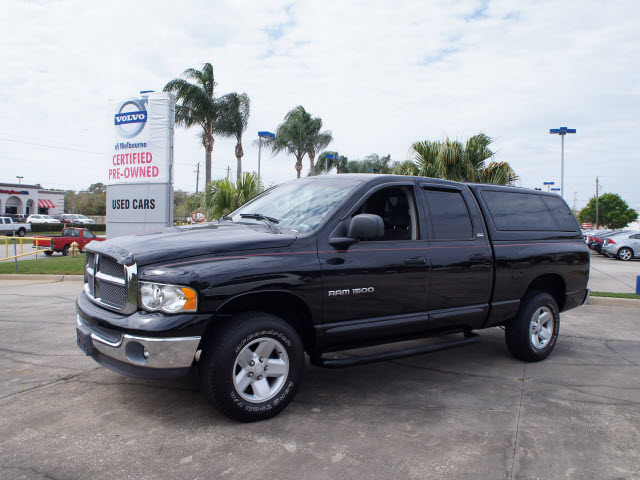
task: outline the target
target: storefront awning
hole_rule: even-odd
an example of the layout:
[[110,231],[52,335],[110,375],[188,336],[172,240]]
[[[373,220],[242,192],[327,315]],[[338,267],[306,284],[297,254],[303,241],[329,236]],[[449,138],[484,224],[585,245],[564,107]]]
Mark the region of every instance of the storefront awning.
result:
[[55,208],[55,205],[50,200],[46,199],[39,199],[38,202],[38,208],[44,208],[46,209],[51,208]]

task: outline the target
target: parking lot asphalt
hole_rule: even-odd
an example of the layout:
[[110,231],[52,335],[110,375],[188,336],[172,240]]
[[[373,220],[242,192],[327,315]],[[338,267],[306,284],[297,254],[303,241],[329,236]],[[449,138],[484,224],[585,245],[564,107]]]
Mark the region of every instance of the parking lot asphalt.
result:
[[306,365],[304,382],[294,402],[280,415],[263,423],[239,424],[220,415],[202,396],[195,375],[178,381],[143,381],[115,374],[82,355],[75,345],[74,300],[81,287],[77,282],[0,281],[0,478],[22,479],[149,478],[335,479],[392,478],[640,478],[640,352],[639,309],[589,305],[563,314],[559,342],[553,354],[545,362],[524,364],[508,355],[500,328],[481,331],[481,342],[465,348],[335,371]]
[[588,287],[594,291],[625,293],[635,293],[637,277],[640,275],[640,259],[634,259],[627,261],[621,261],[615,258],[608,258],[593,252],[591,254],[591,261],[590,278]]

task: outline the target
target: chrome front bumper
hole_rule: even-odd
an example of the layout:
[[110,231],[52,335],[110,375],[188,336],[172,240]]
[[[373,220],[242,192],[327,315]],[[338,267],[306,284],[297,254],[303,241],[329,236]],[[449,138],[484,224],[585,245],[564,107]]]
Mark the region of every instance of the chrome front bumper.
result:
[[[201,338],[200,336],[188,337],[153,338],[122,334],[117,338],[103,338],[107,335],[101,335],[98,329],[87,323],[83,322],[81,317],[77,314],[77,323],[78,327],[90,332],[92,346],[99,353],[93,357],[97,362],[122,373],[130,373],[124,368],[128,365],[139,372],[138,366],[146,370],[181,370],[188,369],[192,366]],[[107,357],[119,363],[121,368],[112,368],[113,362],[105,361],[103,357]]]

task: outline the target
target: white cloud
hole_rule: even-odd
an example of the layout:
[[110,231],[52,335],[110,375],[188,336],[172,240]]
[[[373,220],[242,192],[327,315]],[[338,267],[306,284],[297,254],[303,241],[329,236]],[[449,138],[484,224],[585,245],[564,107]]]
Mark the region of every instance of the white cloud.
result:
[[[127,97],[143,89],[158,89],[187,68],[209,61],[214,65],[219,93],[246,91],[252,99],[252,117],[245,138],[244,168],[257,170],[257,148],[250,145],[258,130],[275,130],[287,111],[299,103],[321,118],[336,138],[332,148],[354,159],[372,153],[391,154],[393,159],[405,160],[411,141],[449,136],[467,137],[481,130],[496,138],[498,158],[512,163],[525,186],[540,186],[545,179],[559,182],[560,139],[547,130],[565,125],[579,130],[566,141],[565,192],[570,204],[576,191],[579,207],[593,194],[595,175],[600,175],[607,191],[617,191],[635,207],[640,207],[640,194],[636,186],[640,171],[635,145],[640,89],[640,46],[637,22],[640,6],[635,2],[616,2],[615,7],[597,2],[543,2],[471,1],[447,2],[336,1],[263,4],[245,1],[203,2],[17,2],[6,0],[0,4],[3,14],[0,24],[0,87],[3,99],[0,111],[0,181],[10,181],[20,174],[28,181],[60,188],[81,188],[100,180],[102,156],[90,153],[28,145],[18,141],[95,151],[103,149],[106,139],[105,106],[108,98]],[[178,130],[176,137],[176,188],[195,189],[195,164],[205,158],[194,131]],[[262,171],[268,183],[295,177],[294,159],[282,156],[273,159],[263,154]],[[214,176],[224,176],[228,164],[234,170],[233,140],[217,138],[213,156]]]

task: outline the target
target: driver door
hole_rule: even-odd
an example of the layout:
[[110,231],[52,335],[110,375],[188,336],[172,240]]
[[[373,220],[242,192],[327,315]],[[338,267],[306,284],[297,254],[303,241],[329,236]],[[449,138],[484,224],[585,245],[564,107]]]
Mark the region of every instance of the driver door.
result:
[[382,217],[385,227],[384,238],[370,241],[359,241],[344,251],[338,250],[328,244],[328,238],[320,240],[319,256],[322,272],[323,319],[325,326],[325,337],[329,343],[339,344],[355,339],[362,340],[382,337],[408,335],[425,329],[427,322],[427,279],[429,266],[428,245],[420,228],[414,185],[410,183],[378,186],[362,197],[351,217],[364,212]]

